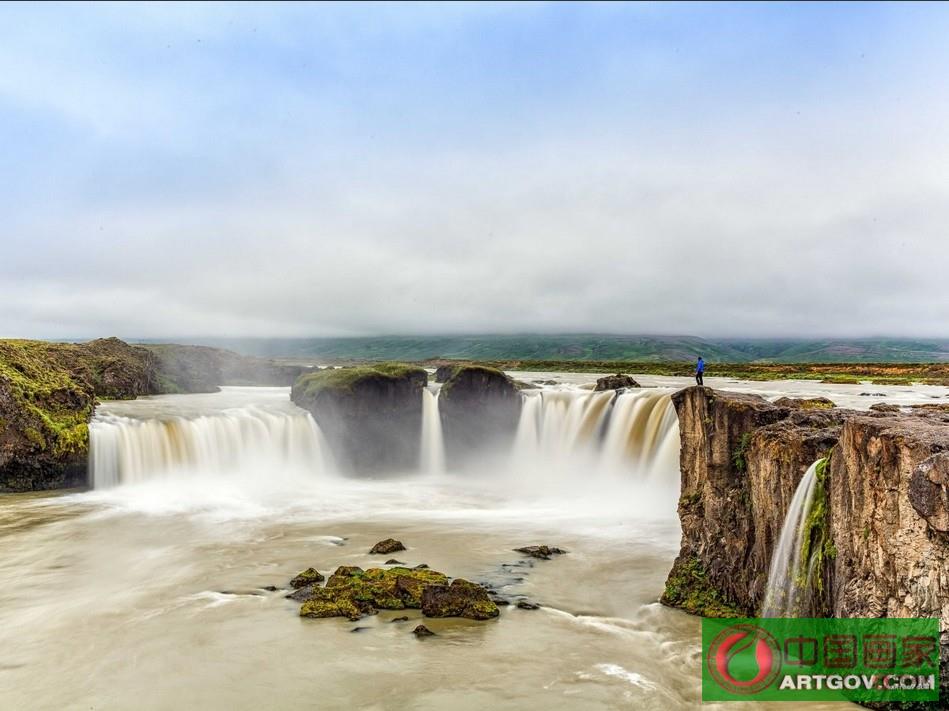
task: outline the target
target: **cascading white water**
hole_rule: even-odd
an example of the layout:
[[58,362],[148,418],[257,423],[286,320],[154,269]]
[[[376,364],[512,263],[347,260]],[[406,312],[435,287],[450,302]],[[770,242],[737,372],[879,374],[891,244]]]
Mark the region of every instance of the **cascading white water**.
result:
[[818,460],[810,466],[798,485],[786,515],[779,540],[773,551],[761,617],[791,617],[800,616],[807,601],[806,597],[811,588],[811,576],[813,571],[809,566],[802,580],[801,571],[803,545],[809,516],[812,510],[817,483],[817,468],[823,460]]
[[255,407],[245,407],[193,418],[173,417],[169,418],[139,419],[107,414],[97,416],[90,425],[90,471],[94,488],[99,489],[183,473],[225,475],[241,468],[278,466],[296,470],[324,471],[329,467],[328,452],[317,424],[308,413],[269,412]]
[[[169,399],[130,405],[112,403],[98,412],[90,426],[90,471],[94,489],[173,477],[237,477],[239,472],[278,491],[274,479],[287,472],[330,471],[329,450],[313,417],[287,403],[280,392],[244,393],[236,389],[216,396],[200,396],[209,407],[194,409],[195,402],[187,399],[169,409]],[[602,474],[625,480],[663,480],[662,490],[677,490],[678,458],[678,422],[668,392],[651,388],[619,393],[557,387],[526,394],[512,451],[496,463],[530,485],[538,480],[550,484],[559,479],[566,486],[578,475]],[[446,457],[436,390],[423,389],[420,470],[428,475],[446,472]],[[246,396],[262,399],[261,404],[213,409],[212,402]]]
[[438,408],[438,395],[427,388],[423,388],[423,414],[421,438],[421,468],[423,472],[434,474],[444,473],[445,469],[445,452],[440,415]]
[[547,463],[582,457],[595,466],[618,470],[634,469],[638,476],[647,479],[662,472],[673,477],[678,474],[678,421],[669,393],[654,389],[644,389],[616,394],[612,391],[594,392],[583,390],[546,390],[526,395],[515,440],[514,460],[521,463],[541,461]]

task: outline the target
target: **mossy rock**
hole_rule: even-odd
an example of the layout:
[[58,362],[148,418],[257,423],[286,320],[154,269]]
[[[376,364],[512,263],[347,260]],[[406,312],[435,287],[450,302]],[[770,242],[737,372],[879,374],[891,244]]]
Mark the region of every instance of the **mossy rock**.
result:
[[291,587],[296,589],[316,583],[323,582],[325,577],[314,568],[311,567],[303,571],[293,578],[290,582]]
[[423,368],[408,364],[392,362],[341,368],[327,368],[316,372],[305,374],[299,377],[293,387],[293,400],[313,398],[323,391],[330,391],[349,394],[353,393],[360,383],[376,381],[420,380],[423,385],[427,382],[428,372]]
[[419,464],[422,418],[423,390],[427,383],[428,374],[423,368],[399,363],[380,363],[371,365],[334,369],[327,369],[301,376],[291,390],[291,401],[312,414],[326,437],[338,465],[353,474],[368,474],[380,471],[403,471],[415,469]]
[[383,610],[421,609],[424,615],[435,617],[463,617],[476,620],[485,620],[498,616],[498,608],[490,599],[487,590],[479,585],[460,579],[450,582],[447,576],[431,569],[396,567],[388,569],[371,568],[366,570],[353,566],[341,566],[330,577],[325,586],[313,588],[300,610],[300,616],[317,618],[342,616],[352,620]]
[[459,617],[477,620],[486,620],[499,616],[498,606],[491,600],[487,591],[481,586],[462,579],[456,579],[449,585],[430,585],[425,588],[422,595],[422,612],[427,617]]
[[712,585],[704,568],[698,558],[692,557],[685,559],[677,559],[667,579],[666,586],[660,600],[661,604],[681,609],[688,613],[705,617],[720,618],[742,617],[752,613],[727,601],[722,593]]
[[353,566],[341,566],[330,577],[325,587],[313,589],[300,611],[302,617],[325,617],[342,616],[355,619],[379,610],[421,609],[423,592],[428,586],[448,584],[448,578],[441,573],[427,569],[413,569],[398,567],[387,569],[371,568],[366,570]]

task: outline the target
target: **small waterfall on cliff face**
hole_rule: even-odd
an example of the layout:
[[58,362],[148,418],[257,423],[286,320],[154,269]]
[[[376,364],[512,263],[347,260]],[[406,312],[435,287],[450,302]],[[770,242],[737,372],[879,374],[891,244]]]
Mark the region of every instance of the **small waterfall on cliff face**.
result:
[[544,390],[537,393],[526,394],[515,440],[514,459],[517,463],[540,462],[547,464],[583,459],[591,466],[613,470],[634,470],[639,477],[648,479],[665,474],[674,478],[678,472],[678,421],[668,393],[652,389],[644,389],[617,394],[613,391],[594,392],[581,390]]
[[805,554],[806,540],[810,535],[809,521],[815,500],[815,493],[818,488],[818,469],[825,460],[821,459],[813,463],[808,469],[798,485],[786,515],[779,540],[773,551],[761,617],[795,617],[809,614],[811,592],[813,587],[814,560],[806,560],[806,570],[802,569]]
[[438,404],[438,395],[427,388],[423,388],[423,412],[421,439],[421,468],[423,472],[434,474],[444,473],[445,469],[445,450]]
[[187,472],[196,475],[225,475],[243,467],[254,467],[325,471],[330,465],[319,427],[309,414],[272,413],[252,407],[248,407],[195,418],[137,419],[112,415],[97,416],[90,426],[90,472],[94,488],[99,489]]

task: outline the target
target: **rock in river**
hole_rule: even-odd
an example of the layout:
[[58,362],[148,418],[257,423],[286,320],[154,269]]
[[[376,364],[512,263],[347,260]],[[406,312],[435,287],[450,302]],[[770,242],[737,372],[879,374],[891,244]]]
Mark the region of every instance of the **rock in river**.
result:
[[296,589],[316,583],[323,582],[325,578],[314,568],[311,567],[303,571],[293,578],[290,582],[291,587]]
[[552,555],[559,555],[567,553],[567,551],[559,548],[545,545],[541,545],[537,546],[528,546],[516,549],[513,549],[517,552],[523,553],[537,559],[549,560]]
[[595,390],[597,391],[614,390],[628,388],[639,388],[640,386],[630,375],[622,374],[618,374],[606,376],[602,378],[597,379]]
[[377,542],[368,553],[373,555],[378,554],[389,554],[406,550],[404,546],[400,541],[390,538]]
[[423,614],[434,617],[464,617],[481,621],[498,615],[498,608],[489,598],[486,590],[481,586],[462,580],[455,580],[449,585],[448,577],[439,572],[427,569],[412,569],[401,567],[386,569],[373,568],[366,570],[353,566],[341,566],[330,577],[325,587],[312,586],[300,610],[300,616],[315,618],[342,616],[354,620],[383,610],[422,609]]
[[422,613],[429,617],[460,617],[477,620],[486,620],[498,616],[499,612],[497,605],[491,600],[486,590],[481,586],[462,579],[456,579],[449,585],[429,585],[424,588],[422,595]]

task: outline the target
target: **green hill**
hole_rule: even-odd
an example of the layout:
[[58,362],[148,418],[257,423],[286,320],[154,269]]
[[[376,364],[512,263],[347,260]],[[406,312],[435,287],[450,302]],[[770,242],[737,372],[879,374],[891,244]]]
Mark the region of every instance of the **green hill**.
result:
[[514,335],[423,336],[394,336],[347,338],[253,339],[199,339],[185,342],[229,348],[248,355],[298,357],[327,361],[372,361],[385,360],[418,361],[441,358],[480,361],[526,360],[543,361],[580,361],[675,362],[690,361],[701,355],[709,362],[747,363],[894,363],[949,362],[949,339],[705,339],[688,336],[635,336],[600,334],[541,335],[520,334]]

